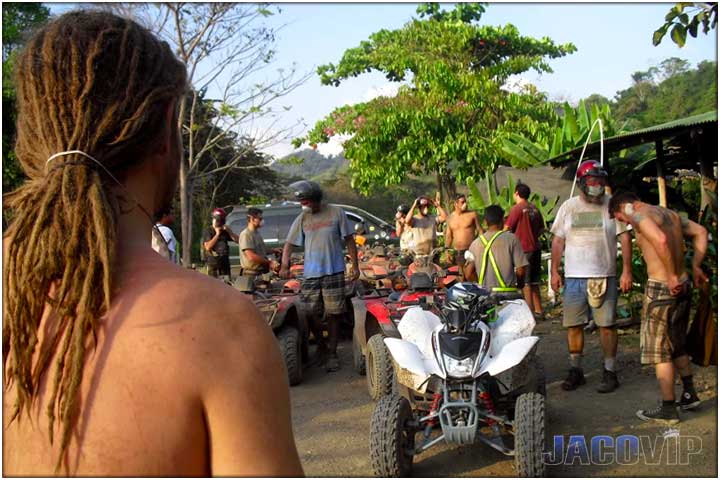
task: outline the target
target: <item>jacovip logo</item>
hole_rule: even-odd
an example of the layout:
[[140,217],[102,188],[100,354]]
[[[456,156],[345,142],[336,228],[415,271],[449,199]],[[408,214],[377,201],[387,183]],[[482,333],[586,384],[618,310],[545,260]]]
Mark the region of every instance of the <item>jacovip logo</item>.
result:
[[545,453],[544,460],[547,465],[608,465],[612,464],[629,465],[641,464],[648,465],[689,465],[693,456],[699,454],[702,450],[702,440],[699,436],[683,435],[676,429],[671,429],[660,435],[627,435],[613,436],[605,435],[593,436],[588,439],[582,435],[571,435],[566,441],[564,436],[553,436],[552,451]]

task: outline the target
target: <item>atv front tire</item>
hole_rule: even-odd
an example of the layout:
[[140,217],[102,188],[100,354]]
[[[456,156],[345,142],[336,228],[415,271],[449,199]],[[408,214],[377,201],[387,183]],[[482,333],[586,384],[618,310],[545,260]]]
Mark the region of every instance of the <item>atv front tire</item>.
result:
[[277,336],[281,351],[288,375],[289,385],[298,385],[302,380],[302,348],[300,334],[298,330],[292,326],[286,325],[280,329]]
[[543,459],[545,448],[546,421],[545,416],[545,398],[541,394],[533,392],[520,395],[516,400],[514,425],[515,439],[515,464],[517,475],[521,477],[546,477],[546,468]]
[[388,395],[381,398],[376,405],[371,419],[370,432],[370,453],[372,469],[376,477],[405,477],[411,473],[415,446],[415,431],[408,423],[413,420],[413,415],[408,399],[395,395]]
[[384,337],[380,334],[376,334],[371,337],[367,344],[366,367],[368,392],[373,400],[377,400],[384,395],[389,395],[393,393],[394,377],[394,371],[392,361],[388,350],[383,341]]

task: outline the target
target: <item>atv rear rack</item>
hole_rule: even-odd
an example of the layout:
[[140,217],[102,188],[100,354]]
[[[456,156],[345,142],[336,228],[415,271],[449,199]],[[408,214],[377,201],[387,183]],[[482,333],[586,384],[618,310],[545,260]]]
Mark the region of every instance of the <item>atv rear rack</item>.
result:
[[274,298],[270,298],[266,299],[255,299],[254,303],[266,319],[268,325],[272,325],[275,317],[279,308],[280,299]]

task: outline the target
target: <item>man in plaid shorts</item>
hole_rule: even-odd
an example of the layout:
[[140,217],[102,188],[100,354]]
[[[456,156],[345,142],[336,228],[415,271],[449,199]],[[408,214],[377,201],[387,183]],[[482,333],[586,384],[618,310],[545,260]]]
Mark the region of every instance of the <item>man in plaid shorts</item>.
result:
[[[326,367],[328,372],[336,371],[341,367],[337,353],[338,327],[345,310],[345,262],[343,248],[346,245],[352,264],[349,280],[354,281],[359,277],[357,251],[353,233],[344,210],[322,202],[323,193],[318,183],[303,180],[289,185],[295,197],[300,203],[303,211],[295,220],[289,230],[283,252],[280,274],[282,278],[289,278],[289,265],[292,246],[304,247],[304,278],[302,284],[300,298],[310,316],[310,327],[318,343],[318,357],[323,361],[327,355]],[[322,327],[323,308],[328,324],[328,344],[326,348]]]
[[[637,241],[647,265],[648,280],[643,305],[641,332],[641,363],[654,364],[663,402],[656,408],[638,411],[637,416],[643,420],[672,424],[680,422],[677,406],[687,411],[701,404],[694,388],[689,359],[685,347],[691,300],[691,283],[684,266],[684,237],[691,239],[694,247],[694,255],[692,263],[692,282],[698,287],[709,280],[700,267],[707,248],[708,235],[705,228],[666,208],[650,205],[640,201],[638,196],[631,192],[613,195],[608,207],[610,215],[616,219],[631,224],[636,234]],[[676,368],[683,382],[683,392],[678,403],[675,402],[674,382]]]

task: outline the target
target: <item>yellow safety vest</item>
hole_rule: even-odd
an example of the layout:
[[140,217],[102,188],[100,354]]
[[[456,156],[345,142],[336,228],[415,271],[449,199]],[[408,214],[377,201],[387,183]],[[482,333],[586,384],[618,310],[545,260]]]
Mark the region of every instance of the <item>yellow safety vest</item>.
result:
[[491,288],[493,292],[515,292],[519,289],[512,287],[508,287],[501,275],[494,256],[491,251],[491,246],[501,233],[505,232],[501,230],[494,234],[489,241],[481,234],[479,237],[485,248],[482,259],[481,270],[479,273],[478,283],[482,285],[484,280],[487,267],[487,260],[489,258],[498,282],[500,286]]

